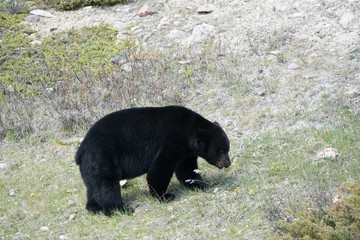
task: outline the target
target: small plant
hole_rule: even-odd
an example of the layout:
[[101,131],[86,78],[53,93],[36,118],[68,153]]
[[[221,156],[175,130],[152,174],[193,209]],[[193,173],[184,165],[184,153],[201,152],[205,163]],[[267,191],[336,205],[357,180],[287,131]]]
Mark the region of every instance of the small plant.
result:
[[114,5],[120,3],[124,3],[122,4],[128,3],[128,0],[50,0],[49,3],[54,7],[60,10],[71,10],[78,9],[82,7],[96,5],[94,6],[99,6]]
[[28,7],[26,3],[28,1],[26,0],[2,0],[0,3],[0,12],[3,12],[12,14],[25,13],[28,11]]
[[[288,208],[290,207],[273,207],[271,211],[268,211],[268,218],[273,224],[279,236],[275,237],[277,239],[331,239],[347,239],[345,240],[357,239],[360,235],[360,181],[356,181],[352,182],[343,183],[343,187],[338,190],[339,194],[335,195],[330,202],[328,197],[326,201],[317,201],[318,205],[316,206],[307,203],[301,203],[296,207]],[[322,197],[321,199],[326,199]]]

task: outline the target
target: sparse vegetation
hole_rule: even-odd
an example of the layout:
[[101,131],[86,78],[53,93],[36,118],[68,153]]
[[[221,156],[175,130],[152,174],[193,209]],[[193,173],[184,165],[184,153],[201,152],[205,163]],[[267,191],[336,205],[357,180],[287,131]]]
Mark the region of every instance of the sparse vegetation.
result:
[[[107,24],[56,32],[38,42],[24,32],[30,27],[21,23],[24,15],[0,13],[0,160],[0,214],[0,239],[142,239],[355,239],[359,234],[359,213],[360,131],[358,99],[357,92],[346,94],[347,89],[333,89],[358,76],[359,55],[356,49],[344,56],[326,46],[311,51],[305,46],[295,46],[289,42],[294,30],[269,32],[270,38],[259,38],[255,30],[245,32],[243,42],[249,49],[248,53],[238,52],[217,42],[205,44],[196,51],[173,48],[159,50],[141,46],[130,36],[119,41],[116,30]],[[205,181],[212,186],[207,192],[191,192],[180,186],[176,180],[169,187],[178,196],[173,202],[161,204],[152,198],[142,177],[131,181],[121,190],[125,201],[136,209],[133,215],[117,214],[110,218],[100,215],[92,215],[85,211],[85,190],[77,167],[74,162],[74,153],[88,127],[96,120],[108,113],[126,107],[170,104],[187,105],[209,118],[220,122],[230,137],[232,166],[228,169],[220,171],[200,161],[200,169]],[[341,155],[336,159],[315,159],[316,152],[327,147],[337,148]],[[301,59],[302,69],[290,72],[285,66],[293,58]],[[60,1],[71,10],[77,7],[78,2]],[[323,77],[326,84],[339,81],[340,85],[321,85]],[[313,60],[308,60],[306,54],[313,54]],[[61,6],[59,1],[49,3]],[[325,57],[337,61],[324,61]]]
[[54,7],[60,10],[72,10],[87,6],[109,6],[120,3],[128,3],[128,0],[80,0],[49,0],[49,4],[53,7]]
[[357,239],[360,235],[360,219],[359,215],[360,197],[360,185],[359,181],[345,183],[341,189],[331,194],[318,193],[314,192],[310,200],[317,200],[315,205],[313,205],[314,201],[307,203],[302,202],[294,208],[284,207],[280,213],[279,208],[272,208],[275,206],[270,203],[271,209],[268,214],[276,229],[278,234],[280,234],[273,239],[349,239],[347,240]]

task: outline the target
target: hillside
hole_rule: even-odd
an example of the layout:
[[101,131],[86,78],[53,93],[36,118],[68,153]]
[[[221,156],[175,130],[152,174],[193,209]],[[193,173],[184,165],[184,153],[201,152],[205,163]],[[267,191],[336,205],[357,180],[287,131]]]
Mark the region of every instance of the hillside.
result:
[[[6,39],[18,29],[9,27],[6,34],[0,34],[1,39],[0,130],[0,239],[247,239],[277,239],[275,231],[297,237],[288,229],[280,227],[279,221],[297,219],[298,210],[322,209],[331,204],[340,186],[347,182],[359,181],[360,167],[360,62],[360,5],[358,0],[276,0],[218,0],[214,1],[162,0],[150,2],[139,0],[113,6],[90,6],[71,11],[60,11],[50,8],[45,10],[53,16],[47,17],[26,14],[19,37]],[[229,137],[231,145],[230,154],[233,164],[229,169],[219,171],[201,161],[200,167],[205,180],[213,187],[205,192],[192,192],[182,188],[174,178],[169,189],[177,194],[176,201],[162,205],[150,197],[143,177],[131,181],[122,191],[126,202],[137,209],[132,216],[118,214],[110,218],[100,215],[91,215],[85,211],[85,188],[74,160],[75,151],[89,126],[103,115],[118,109],[136,106],[161,106],[170,104],[185,105],[209,119],[220,123]],[[334,159],[318,159],[318,152],[329,147],[337,149],[340,154]],[[142,17],[137,14],[146,3],[152,4],[155,13]]]

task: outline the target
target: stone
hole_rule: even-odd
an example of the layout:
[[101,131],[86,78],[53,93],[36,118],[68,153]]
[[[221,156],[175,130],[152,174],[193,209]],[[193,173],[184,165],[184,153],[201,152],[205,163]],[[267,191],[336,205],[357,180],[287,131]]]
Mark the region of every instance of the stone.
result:
[[132,69],[132,64],[130,63],[124,63],[126,64],[122,64],[120,68],[122,69],[120,70],[122,70],[129,73],[130,72],[132,72],[133,68]]
[[43,17],[51,18],[55,17],[54,15],[46,11],[38,9],[34,9],[36,10],[32,10],[30,13],[30,14]]
[[72,207],[76,205],[76,204],[73,200],[69,200],[68,203],[68,207]]
[[326,148],[320,151],[316,154],[316,158],[319,160],[320,159],[333,159],[331,160],[337,159],[340,154],[338,150],[335,148]]
[[24,33],[28,35],[31,35],[35,33],[35,32],[37,32],[32,29],[24,29]]
[[197,9],[197,13],[202,14],[207,14],[211,13],[216,10],[216,6],[212,4],[205,4],[201,6]]
[[354,14],[347,12],[343,14],[340,20],[340,25],[345,29],[350,29],[359,28],[359,19],[356,18]]
[[24,20],[25,21],[30,23],[34,23],[39,21],[40,20],[39,16],[35,15],[29,15],[25,17]]
[[299,44],[304,44],[310,40],[310,36],[307,34],[296,34],[294,37],[294,41]]
[[300,68],[300,66],[298,64],[294,63],[290,63],[287,68],[290,70],[295,70]]
[[150,15],[154,15],[152,14],[156,13],[156,10],[152,5],[148,4],[146,4],[139,10],[138,14],[140,17],[144,17]]
[[8,191],[9,196],[15,196],[16,194],[16,190],[14,189],[10,189],[9,193]]
[[253,91],[256,95],[261,96],[265,96],[266,94],[266,89],[262,88],[254,88]]
[[0,168],[1,170],[4,169],[8,168],[8,164],[6,163],[0,163]]
[[76,218],[76,214],[71,214],[69,217],[69,221],[71,221],[75,219]]
[[49,231],[49,227],[45,226],[43,226],[38,230],[43,231]]
[[215,28],[214,26],[205,23],[195,26],[192,32],[191,38],[189,43],[194,42],[198,43],[203,41],[208,38],[209,35],[214,32]]
[[67,240],[68,239],[67,236],[62,234],[62,235],[59,236],[59,239],[62,240]]
[[186,37],[187,34],[184,31],[176,29],[171,30],[166,36],[165,34],[165,38],[172,39],[178,39]]

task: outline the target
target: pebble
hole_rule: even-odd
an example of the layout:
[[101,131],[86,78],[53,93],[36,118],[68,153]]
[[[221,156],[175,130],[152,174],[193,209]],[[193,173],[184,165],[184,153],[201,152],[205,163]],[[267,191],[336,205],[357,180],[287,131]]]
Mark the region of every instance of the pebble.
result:
[[43,231],[49,231],[49,227],[45,226],[43,226],[38,230]]
[[72,214],[70,215],[68,220],[71,221],[75,219],[76,218],[76,214]]
[[59,238],[61,240],[67,240],[68,239],[66,235],[60,235]]
[[265,96],[266,94],[266,89],[262,88],[254,88],[253,90],[256,95],[261,96]]
[[29,15],[25,17],[24,20],[24,21],[32,23],[38,22],[40,20],[39,16],[35,15]]
[[156,10],[152,5],[148,4],[146,4],[139,10],[138,14],[140,17],[144,17],[150,15],[154,15],[152,14],[156,13]]
[[326,148],[320,151],[316,154],[316,158],[319,160],[320,159],[333,159],[331,160],[337,159],[337,158],[339,155],[339,151],[335,148]]
[[36,9],[31,11],[30,10],[30,14],[43,17],[52,18],[54,17],[54,15],[46,11],[38,9]]
[[172,39],[177,39],[186,37],[187,34],[184,31],[176,29],[171,30],[166,36],[165,34],[165,38]]
[[9,196],[15,196],[16,194],[16,190],[14,189],[10,189],[9,193],[8,191]]
[[69,200],[68,203],[68,207],[72,207],[76,205],[76,204],[73,200]]
[[290,63],[287,68],[290,70],[296,70],[300,68],[300,66],[298,64],[294,63]]
[[202,14],[207,14],[211,13],[216,10],[216,6],[212,4],[205,4],[201,6],[197,9],[197,13]]
[[190,37],[190,43],[199,43],[207,39],[210,34],[214,32],[215,28],[215,27],[209,24],[203,23],[202,24],[195,26]]
[[0,163],[0,168],[1,170],[4,169],[8,168],[8,164],[6,163]]
[[126,72],[132,72],[133,69],[131,63],[124,63],[126,64],[122,64],[120,68],[122,68],[120,69]]
[[340,20],[340,25],[345,29],[350,29],[359,28],[359,19],[356,18],[354,14],[347,12],[343,14]]

